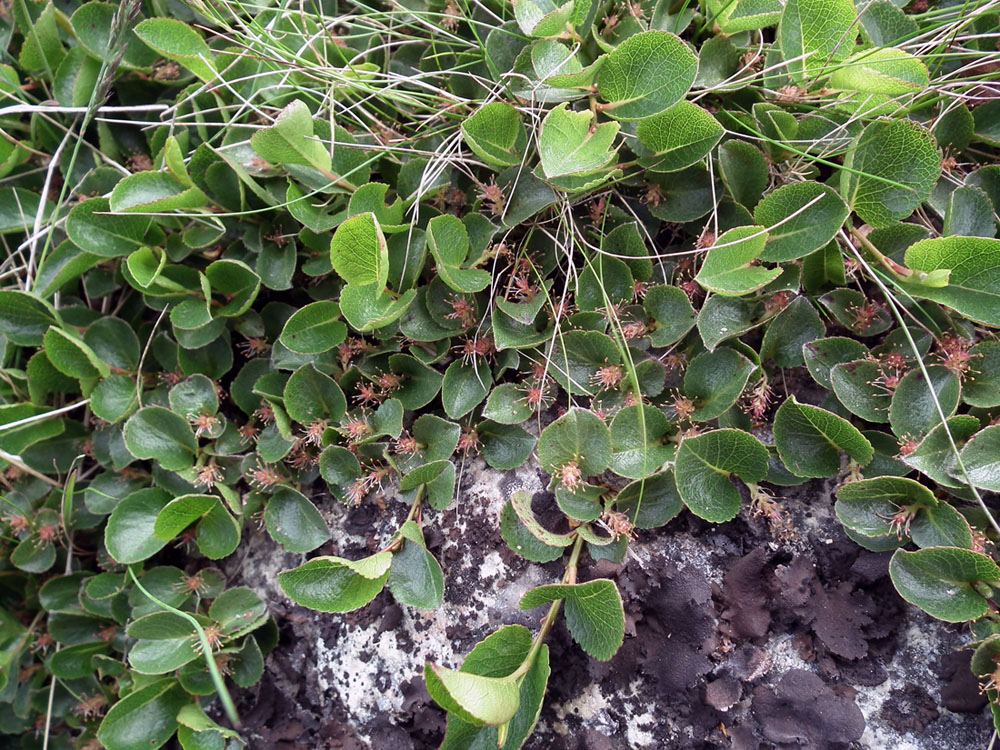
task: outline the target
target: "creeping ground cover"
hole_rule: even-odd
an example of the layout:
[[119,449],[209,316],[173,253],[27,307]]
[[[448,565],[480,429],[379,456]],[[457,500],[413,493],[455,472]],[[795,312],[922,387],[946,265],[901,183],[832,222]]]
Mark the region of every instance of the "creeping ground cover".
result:
[[[268,655],[283,648],[272,602],[222,573],[263,535],[299,560],[276,577],[286,601],[338,619],[383,595],[405,610],[434,611],[445,603],[449,566],[429,541],[447,531],[445,510],[463,504],[462,477],[476,461],[500,472],[544,471],[549,493],[511,492],[490,533],[540,571],[507,620],[499,619],[458,664],[432,659],[418,678],[447,717],[442,748],[515,748],[528,742],[560,666],[550,659],[548,638],[559,627],[593,660],[610,661],[626,641],[628,595],[598,562],[629,564],[642,540],[671,536],[671,521],[687,513],[712,525],[755,514],[771,521],[781,545],[782,493],[820,479],[836,490],[835,514],[856,545],[885,557],[901,599],[946,623],[965,623],[973,672],[1000,717],[1000,337],[1000,8],[985,0],[702,0],[409,0],[378,2],[11,0],[0,7],[0,241],[0,733],[19,748],[234,750],[245,745],[234,698],[260,681]],[[363,556],[330,555],[345,532],[329,521],[335,503],[398,514],[398,527]],[[385,507],[387,487],[406,507]]]

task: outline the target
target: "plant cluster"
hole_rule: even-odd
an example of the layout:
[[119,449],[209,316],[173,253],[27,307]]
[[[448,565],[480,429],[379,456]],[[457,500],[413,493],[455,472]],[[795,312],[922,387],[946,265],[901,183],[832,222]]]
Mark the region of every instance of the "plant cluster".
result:
[[622,599],[613,579],[578,580],[581,557],[622,561],[638,532],[662,527],[685,509],[714,524],[733,520],[745,506],[782,527],[780,489],[823,478],[840,482],[835,510],[850,537],[869,550],[893,551],[890,575],[903,598],[943,621],[973,623],[974,668],[994,701],[1000,690],[1000,618],[996,614],[1000,424],[1000,316],[998,12],[989,2],[742,0],[513,0],[409,0],[401,4],[267,2],[12,0],[0,18],[8,48],[0,69],[0,232],[7,255],[0,265],[0,460],[5,488],[0,500],[0,732],[23,735],[22,746],[156,750],[175,734],[186,750],[239,746],[240,736],[204,713],[217,696],[236,719],[227,686],[256,683],[278,632],[259,596],[228,583],[213,563],[235,553],[246,536],[264,532],[290,553],[312,554],[332,538],[319,502],[366,503],[392,485],[410,512],[381,550],[361,560],[318,554],[279,576],[292,601],[328,613],[363,607],[385,589],[403,606],[439,608],[447,582],[423,535],[453,501],[462,470],[474,459],[502,471],[538,461],[567,522],[547,529],[521,492],[508,499],[498,531],[514,552],[536,563],[565,559],[563,579],[527,592],[520,608],[549,607],[539,631],[504,625],[474,648],[458,670],[428,664],[426,688],[449,715],[444,748],[521,747],[537,722],[550,670],[545,639],[562,611],[571,637],[594,659],[610,660],[626,633]]

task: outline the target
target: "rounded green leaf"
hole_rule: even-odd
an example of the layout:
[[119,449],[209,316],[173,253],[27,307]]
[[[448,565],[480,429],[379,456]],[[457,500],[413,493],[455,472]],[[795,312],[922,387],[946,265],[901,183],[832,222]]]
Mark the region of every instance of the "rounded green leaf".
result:
[[924,201],[929,198],[941,172],[941,154],[931,133],[910,119],[878,120],[867,126],[852,143],[844,162],[845,169],[841,171],[840,190],[845,201],[861,219],[876,227],[884,227],[906,218]]
[[735,475],[747,482],[760,482],[768,475],[769,452],[755,437],[741,430],[725,428],[684,439],[677,451],[674,472],[678,491],[685,504],[695,515],[714,523],[722,523],[733,519],[740,512],[741,496],[729,477]]
[[545,471],[553,473],[570,463],[576,463],[579,467],[583,477],[600,475],[609,467],[612,454],[612,445],[609,429],[601,419],[591,411],[578,408],[574,408],[543,430],[539,439],[537,451],[540,464]]
[[156,536],[154,530],[159,513],[172,499],[168,493],[160,489],[150,488],[135,492],[122,499],[114,508],[105,527],[105,545],[110,555],[119,563],[128,564],[142,561],[159,551],[167,543]]
[[946,419],[954,412],[960,402],[961,384],[956,374],[942,366],[935,365],[925,368],[931,380],[929,384],[920,369],[914,369],[907,373],[898,384],[892,396],[889,412],[889,420],[893,431],[899,438],[918,439],[924,435],[941,422],[939,406]]
[[943,237],[916,242],[906,250],[905,264],[919,275],[948,272],[948,284],[941,287],[910,283],[903,283],[905,290],[914,296],[939,302],[978,322],[1000,327],[1000,240],[980,237]]
[[[986,428],[971,438],[962,450],[961,457],[972,483],[981,488],[993,491],[1000,491],[1000,425],[994,425]],[[958,479],[962,478],[959,473]]]
[[734,228],[722,234],[709,251],[695,279],[705,289],[726,296],[736,296],[748,294],[761,288],[777,278],[781,273],[780,268],[766,268],[753,264],[764,250],[768,235],[767,230],[760,226],[751,225]]
[[444,589],[444,577],[440,565],[426,548],[419,526],[415,522],[409,521],[401,528],[402,546],[393,554],[388,583],[391,592],[396,600],[403,604],[421,609],[437,609],[443,601]]
[[841,63],[833,73],[830,80],[830,87],[843,90],[894,97],[921,92],[929,85],[929,73],[925,64],[918,58],[898,48],[875,48],[856,53]]
[[816,382],[823,387],[832,390],[831,371],[835,365],[864,359],[868,352],[867,346],[856,340],[844,337],[832,337],[814,340],[802,346],[802,353],[806,367]]
[[110,204],[107,198],[92,198],[75,205],[67,216],[65,226],[66,232],[73,244],[82,250],[103,257],[117,257],[126,256],[143,246],[146,234],[150,226],[151,218],[145,217],[110,214]]
[[347,335],[347,327],[340,319],[340,309],[336,302],[329,301],[317,301],[297,310],[286,322],[278,340],[291,351],[302,354],[320,354],[334,348],[344,341]]
[[749,143],[739,140],[728,140],[719,148],[719,167],[724,181],[734,200],[748,208],[753,208],[759,201],[770,179],[767,161],[763,153],[756,147]]
[[894,516],[904,507],[915,511],[922,507],[933,507],[939,503],[929,489],[914,480],[900,477],[879,477],[847,483],[838,490],[835,511],[839,520],[850,530],[867,537],[883,537],[895,532],[892,523]]
[[793,395],[785,401],[775,414],[773,429],[775,444],[782,462],[796,475],[813,478],[832,477],[840,472],[840,452],[844,451],[852,459],[864,467],[874,458],[874,451],[869,441],[848,421],[824,409],[798,402]]
[[619,120],[637,120],[663,112],[681,100],[690,88],[697,74],[698,60],[689,47],[675,35],[664,31],[646,31],[631,36],[609,54],[598,74],[597,88],[607,113]]
[[322,515],[313,503],[302,494],[288,487],[280,487],[267,501],[264,517],[270,536],[290,552],[299,553],[310,552],[325,543],[330,537],[329,529]]
[[836,234],[848,216],[849,210],[837,193],[827,186],[814,182],[802,182],[783,186],[765,196],[757,205],[754,211],[755,222],[769,229],[767,241],[760,260],[775,262],[789,261],[805,256],[825,246]]
[[316,369],[315,365],[309,363],[301,367],[290,376],[285,384],[283,392],[283,402],[289,416],[298,423],[307,426],[318,420],[337,422],[344,416],[347,410],[347,402],[343,392],[334,379]]
[[141,22],[135,28],[135,34],[151,48],[167,59],[174,60],[188,69],[203,81],[208,82],[216,78],[212,53],[207,44],[194,27],[179,20],[167,18],[152,18]]
[[162,468],[171,471],[176,471],[188,468],[193,465],[198,449],[197,440],[188,423],[179,415],[165,408],[156,406],[148,406],[142,408],[131,417],[125,425],[123,432],[126,446],[132,455],[140,459],[156,459]]
[[493,678],[452,670],[435,665],[428,664],[424,675],[431,696],[448,710],[458,709],[459,715],[476,723],[497,726],[507,723],[516,713],[520,704],[519,682],[502,678]]
[[358,563],[332,557],[316,558],[294,569],[280,572],[279,583],[283,591],[295,602],[305,607],[327,613],[340,613],[355,610],[370,602],[383,588],[388,578],[392,554],[387,552],[377,560],[369,558],[374,564],[364,569],[364,575],[356,570]]
[[334,269],[340,277],[350,285],[361,286],[373,285],[379,291],[384,290],[388,276],[388,249],[384,235],[374,213],[364,213],[347,219],[337,229],[331,241],[331,261]]
[[796,83],[805,83],[823,75],[830,64],[839,62],[848,56],[852,50],[858,33],[857,11],[852,0],[788,0],[783,11],[777,32],[776,43],[786,64],[786,68]]
[[[327,146],[318,139],[313,137],[314,129],[311,111],[303,101],[295,99],[280,112],[272,127],[256,131],[250,140],[254,151],[267,161],[277,164],[311,167],[321,172],[325,176],[331,176],[332,158]],[[344,142],[338,133],[336,140]]]
[[691,418],[696,421],[706,421],[717,418],[730,408],[737,400],[745,387],[750,376],[756,369],[756,365],[740,353],[731,348],[721,348],[711,352],[702,352],[690,362],[684,377],[684,393],[694,401],[695,409]]
[[636,130],[636,135],[640,142],[651,154],[640,158],[639,165],[656,172],[669,172],[681,170],[695,164],[709,154],[722,138],[725,130],[710,113],[694,104],[682,100],[662,113],[640,120]]
[[549,112],[543,121],[538,147],[542,170],[545,176],[550,179],[577,174],[588,174],[604,168],[616,159],[616,152],[611,148],[619,130],[619,123],[609,122],[598,124],[593,113],[588,111],[576,112],[568,109],[568,105],[564,103]]
[[948,431],[959,450],[967,440],[978,432],[981,426],[979,419],[970,415],[959,415],[949,418],[945,424],[939,424],[929,432],[913,451],[900,458],[904,464],[917,470],[944,487],[955,488],[965,485],[960,472],[956,470],[957,457],[948,436]]
[[852,413],[870,422],[881,423],[888,422],[890,395],[888,391],[877,386],[882,374],[881,369],[877,363],[869,360],[856,360],[851,362],[837,364],[830,371],[830,380],[835,394],[842,404]]
[[489,165],[501,168],[520,165],[527,146],[527,134],[516,109],[508,102],[496,101],[479,108],[472,116],[462,122],[461,129],[467,145],[478,156]]
[[0,333],[15,345],[36,347],[42,345],[43,339],[50,326],[58,322],[55,311],[48,303],[28,293],[17,291],[0,291]]
[[536,443],[535,437],[518,425],[506,425],[489,420],[485,420],[477,426],[476,431],[480,441],[480,451],[484,459],[490,467],[499,470],[511,470],[519,468],[528,460]]
[[990,610],[989,602],[973,587],[976,583],[1000,584],[1000,568],[987,556],[964,549],[944,547],[938,547],[909,552],[897,549],[890,563],[890,575],[897,590],[904,599],[936,618],[948,622],[963,622],[979,618]]
[[625,618],[621,596],[614,582],[607,579],[597,579],[580,584],[556,584],[537,587],[527,592],[522,598],[519,605],[522,610],[532,609],[559,599],[564,601],[568,629],[572,637],[590,656],[601,661],[609,661],[622,645],[625,631]]
[[107,750],[135,750],[140,747],[146,750],[155,750],[163,745],[172,737],[178,726],[176,717],[179,711],[191,699],[175,679],[164,679],[153,683],[132,692],[112,706],[102,721],[97,734],[99,740]]
[[634,481],[621,490],[615,498],[615,508],[626,515],[636,528],[646,529],[656,528],[665,524],[677,515],[684,507],[676,488],[676,484],[672,469],[664,472]]
[[672,430],[672,426],[662,411],[654,407],[645,405],[633,405],[623,409],[615,415],[610,428],[613,450],[611,461],[611,470],[623,477],[637,479],[651,475],[673,457],[674,446],[666,444],[666,439]]
[[442,385],[442,402],[446,414],[453,419],[459,419],[467,414],[487,397],[492,383],[492,374],[487,364],[480,359],[471,364],[459,359],[451,363],[445,373]]

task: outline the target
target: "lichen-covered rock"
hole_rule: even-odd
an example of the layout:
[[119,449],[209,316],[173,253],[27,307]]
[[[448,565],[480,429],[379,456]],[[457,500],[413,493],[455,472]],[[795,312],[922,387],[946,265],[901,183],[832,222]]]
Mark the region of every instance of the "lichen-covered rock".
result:
[[[963,643],[962,630],[936,622],[899,600],[888,580],[885,556],[864,551],[845,538],[832,512],[831,487],[815,482],[781,501],[787,523],[777,527],[747,513],[729,524],[712,527],[685,513],[660,530],[640,533],[623,564],[582,560],[581,577],[616,578],[625,602],[627,630],[624,646],[609,663],[591,660],[572,642],[561,623],[550,636],[552,671],[545,708],[529,749],[606,749],[773,748],[941,750],[986,746],[992,729],[982,700],[969,700],[969,673],[940,658]],[[446,512],[425,514],[428,545],[446,571],[445,604],[437,611],[419,611],[397,605],[386,591],[360,611],[344,615],[319,614],[291,604],[277,585],[277,572],[302,562],[261,536],[246,542],[244,564],[228,572],[263,595],[278,615],[283,647],[270,656],[263,685],[241,701],[248,728],[262,746],[302,747],[401,749],[438,747],[445,717],[427,695],[421,675],[427,660],[456,668],[475,643],[500,625],[518,623],[537,629],[539,612],[518,610],[519,598],[533,586],[559,581],[562,563],[533,564],[513,555],[499,535],[499,514],[513,491],[528,491],[545,523],[557,517],[544,473],[531,464],[516,472],[496,472],[471,459],[463,466],[457,498]],[[384,545],[405,515],[406,506],[390,494],[353,509],[316,497],[334,531],[333,541],[317,553],[361,557]]]

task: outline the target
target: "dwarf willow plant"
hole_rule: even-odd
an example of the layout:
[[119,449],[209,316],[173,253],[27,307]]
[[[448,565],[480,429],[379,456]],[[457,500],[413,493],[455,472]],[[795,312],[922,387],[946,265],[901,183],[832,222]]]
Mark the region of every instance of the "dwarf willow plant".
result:
[[1000,248],[1000,101],[996,77],[997,9],[986,2],[738,0],[675,1],[417,0],[403,4],[132,2],[14,0],[1,20],[7,44],[0,70],[0,238],[0,446],[4,575],[0,598],[0,732],[24,735],[25,746],[156,750],[175,734],[185,749],[237,747],[243,740],[204,713],[217,695],[237,722],[226,682],[245,688],[258,680],[277,632],[258,595],[230,587],[214,563],[236,553],[244,537],[265,531],[288,552],[307,555],[328,544],[327,498],[358,506],[391,486],[409,509],[397,530],[368,558],[315,555],[278,577],[292,601],[328,613],[363,607],[385,589],[403,606],[440,608],[447,581],[423,534],[460,495],[459,480],[474,459],[502,471],[537,462],[548,474],[563,524],[543,526],[527,493],[506,497],[498,532],[515,553],[540,564],[565,559],[563,578],[525,593],[522,610],[549,607],[538,632],[507,624],[477,644],[458,669],[427,665],[426,688],[449,715],[444,748],[521,747],[539,717],[550,669],[546,638],[562,613],[571,636],[594,659],[610,660],[625,638],[624,604],[613,579],[585,579],[586,559],[624,561],[637,530],[658,529],[684,510],[721,524],[749,509],[787,531],[777,492],[819,478],[838,482],[836,512],[850,537],[869,550],[892,551],[891,576],[902,597],[941,620],[972,623],[975,669],[995,702],[1000,688],[996,497],[1000,480]]

